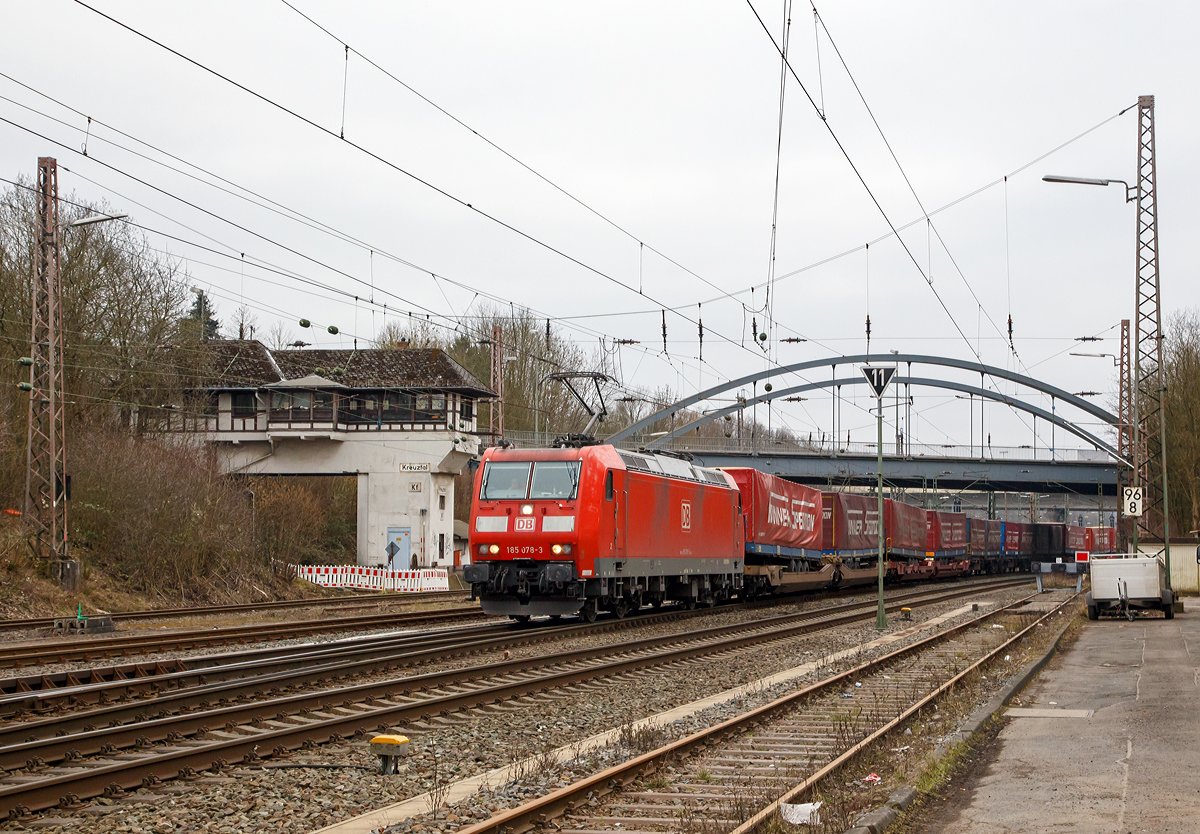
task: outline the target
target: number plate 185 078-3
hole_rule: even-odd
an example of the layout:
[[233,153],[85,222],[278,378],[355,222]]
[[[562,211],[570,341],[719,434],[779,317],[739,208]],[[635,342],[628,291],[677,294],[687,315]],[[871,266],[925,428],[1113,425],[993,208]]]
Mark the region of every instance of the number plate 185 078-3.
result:
[[545,553],[545,547],[537,545],[527,545],[523,546],[508,546],[507,553],[511,555],[540,555]]

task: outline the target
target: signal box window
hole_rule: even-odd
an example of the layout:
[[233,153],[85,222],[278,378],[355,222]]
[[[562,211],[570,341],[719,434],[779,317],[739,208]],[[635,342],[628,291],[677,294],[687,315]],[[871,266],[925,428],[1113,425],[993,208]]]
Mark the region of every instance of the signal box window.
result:
[[231,402],[232,416],[235,418],[243,418],[254,417],[257,412],[256,394],[253,392],[233,392],[231,395]]
[[535,463],[529,498],[534,499],[551,499],[570,500],[575,498],[578,484],[581,465],[579,461],[544,461]]
[[493,462],[486,463],[482,480],[480,500],[524,500],[527,496],[531,464],[527,462]]

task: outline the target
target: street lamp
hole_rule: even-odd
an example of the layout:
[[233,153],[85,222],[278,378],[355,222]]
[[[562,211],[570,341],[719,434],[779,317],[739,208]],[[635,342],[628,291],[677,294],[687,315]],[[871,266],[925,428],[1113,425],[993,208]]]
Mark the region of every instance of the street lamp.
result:
[[79,227],[114,220],[120,220],[127,219],[129,215],[126,213],[120,213],[116,214],[100,214],[92,215],[77,219],[67,224],[68,227]]
[[1079,357],[1103,358],[1107,357],[1113,359],[1114,367],[1120,363],[1118,357],[1112,354],[1104,353],[1071,352],[1070,352],[1069,355]]
[[1126,202],[1132,202],[1137,199],[1137,190],[1121,179],[1103,179],[1076,177],[1057,175],[1046,175],[1042,178],[1044,182],[1057,183],[1107,186],[1114,183],[1119,183],[1126,188]]

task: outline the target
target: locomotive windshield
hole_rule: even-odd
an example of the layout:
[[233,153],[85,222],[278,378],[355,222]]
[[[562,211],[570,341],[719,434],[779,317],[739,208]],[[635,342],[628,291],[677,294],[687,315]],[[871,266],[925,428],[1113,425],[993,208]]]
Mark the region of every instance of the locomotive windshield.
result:
[[532,464],[532,487],[530,483],[531,462],[504,462],[490,461],[485,465],[480,496],[480,500],[505,500],[550,499],[570,500],[576,497],[580,468],[580,461],[543,461]]
[[480,500],[496,500],[513,499],[520,500],[526,498],[531,464],[527,462],[488,462],[485,467],[482,482]]
[[578,484],[581,465],[579,461],[544,461],[535,463],[534,467],[530,498],[535,499],[557,499],[570,500],[575,498]]

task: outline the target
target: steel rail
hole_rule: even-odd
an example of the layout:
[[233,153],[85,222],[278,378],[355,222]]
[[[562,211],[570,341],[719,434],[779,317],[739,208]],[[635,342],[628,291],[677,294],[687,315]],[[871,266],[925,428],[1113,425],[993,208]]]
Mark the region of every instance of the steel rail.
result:
[[104,637],[48,643],[11,645],[0,647],[0,667],[19,667],[25,665],[43,665],[57,662],[88,661],[94,658],[130,654],[150,654],[163,651],[292,638],[314,634],[423,624],[441,621],[475,619],[488,617],[476,605],[431,612],[384,612],[354,617],[292,621],[220,628],[214,627],[121,637]]
[[[278,600],[256,603],[234,604],[196,607],[153,609],[106,614],[116,622],[161,619],[195,616],[215,616],[234,613],[267,612],[274,610],[319,607],[355,608],[379,604],[393,605],[397,603],[410,605],[452,599],[462,599],[469,595],[469,591],[436,591],[432,592],[402,592],[295,600]],[[26,630],[50,627],[62,616],[16,619],[0,619],[0,631]]]
[[[515,808],[508,809],[478,823],[460,828],[457,834],[521,834],[537,824],[545,823],[628,784],[638,776],[651,774],[666,761],[716,744],[726,737],[743,733],[788,710],[815,694],[828,690],[874,669],[880,669],[898,659],[931,646],[997,615],[1008,612],[1032,599],[1034,595],[980,616],[779,698],[769,703],[614,766]],[[778,809],[778,802],[795,798],[817,781],[833,772],[886,731],[897,727],[934,698],[945,692],[972,671],[1014,643],[1075,599],[1074,595],[941,686],[897,718],[825,766],[814,776],[773,803],[771,813]],[[754,816],[755,827],[772,814]],[[738,828],[736,834],[746,834],[749,829]]]
[[[467,692],[454,692],[405,703],[392,703],[398,683],[414,683],[417,678],[368,684],[216,710],[180,718],[196,720],[198,730],[212,727],[228,717],[227,729],[247,733],[215,732],[222,737],[208,745],[159,748],[150,756],[107,763],[95,762],[44,779],[0,786],[0,811],[15,815],[59,805],[69,806],[84,798],[115,792],[208,768],[218,772],[232,761],[255,762],[267,748],[276,756],[306,746],[404,722],[431,719],[435,714],[490,704],[544,690],[701,655],[710,655],[874,616],[873,604],[854,612],[831,618],[824,623],[801,623],[762,634],[741,636],[714,643],[687,646],[663,652],[652,652],[580,668],[568,668],[545,675],[512,680],[524,660],[460,670],[458,678],[447,678],[443,672],[421,677],[427,687],[436,687],[437,675],[442,675],[442,686],[469,681],[472,677],[501,675],[501,682]],[[143,748],[153,727],[163,729],[162,720],[107,730],[109,739],[140,730]],[[289,719],[300,723],[284,726],[276,712],[282,707],[309,710],[307,715]],[[602,649],[589,649],[549,658],[556,665],[577,661]],[[53,741],[80,744],[87,735],[95,744],[107,731],[99,730]],[[981,589],[974,587],[934,596],[938,600],[976,593]],[[255,718],[266,719],[260,729],[237,725],[234,716],[243,721]],[[377,704],[357,709],[350,705],[366,701]],[[181,735],[170,735],[168,742],[181,741]]]
[[[113,705],[82,713],[5,726],[0,731],[0,770],[9,771],[26,767],[31,762],[44,764],[136,745],[140,741],[164,741],[198,732],[202,728],[259,718],[257,705],[232,704],[238,700],[301,685],[365,674],[374,663],[349,662],[331,664],[294,673],[283,673],[167,694],[152,701]],[[541,667],[561,666],[621,654],[632,654],[679,644],[700,645],[706,654],[744,646],[746,637],[706,643],[741,632],[752,642],[767,641],[862,619],[875,608],[873,602],[851,607],[837,606],[728,626],[713,627],[554,654],[517,659],[347,687],[332,691],[334,696],[362,701],[377,697],[393,698],[415,690],[424,691]],[[270,703],[277,716],[282,706],[294,714],[322,707],[332,695],[327,691],[278,697]],[[978,586],[933,594],[918,591],[891,600],[892,607],[915,601],[930,604],[978,592]],[[464,654],[512,644],[497,640],[483,640],[477,646],[463,645]],[[440,651],[422,651],[399,655],[396,663],[436,656]],[[222,706],[212,710],[214,700]]]
[[106,697],[123,697],[155,689],[191,686],[243,676],[244,670],[252,669],[260,673],[338,653],[411,645],[433,645],[439,642],[450,643],[483,634],[509,633],[519,628],[508,621],[481,625],[363,638],[354,638],[317,643],[268,647],[224,654],[199,655],[102,667],[91,667],[0,680],[0,717],[6,717],[20,710],[42,711],[52,704],[69,702],[73,705],[100,702]]

